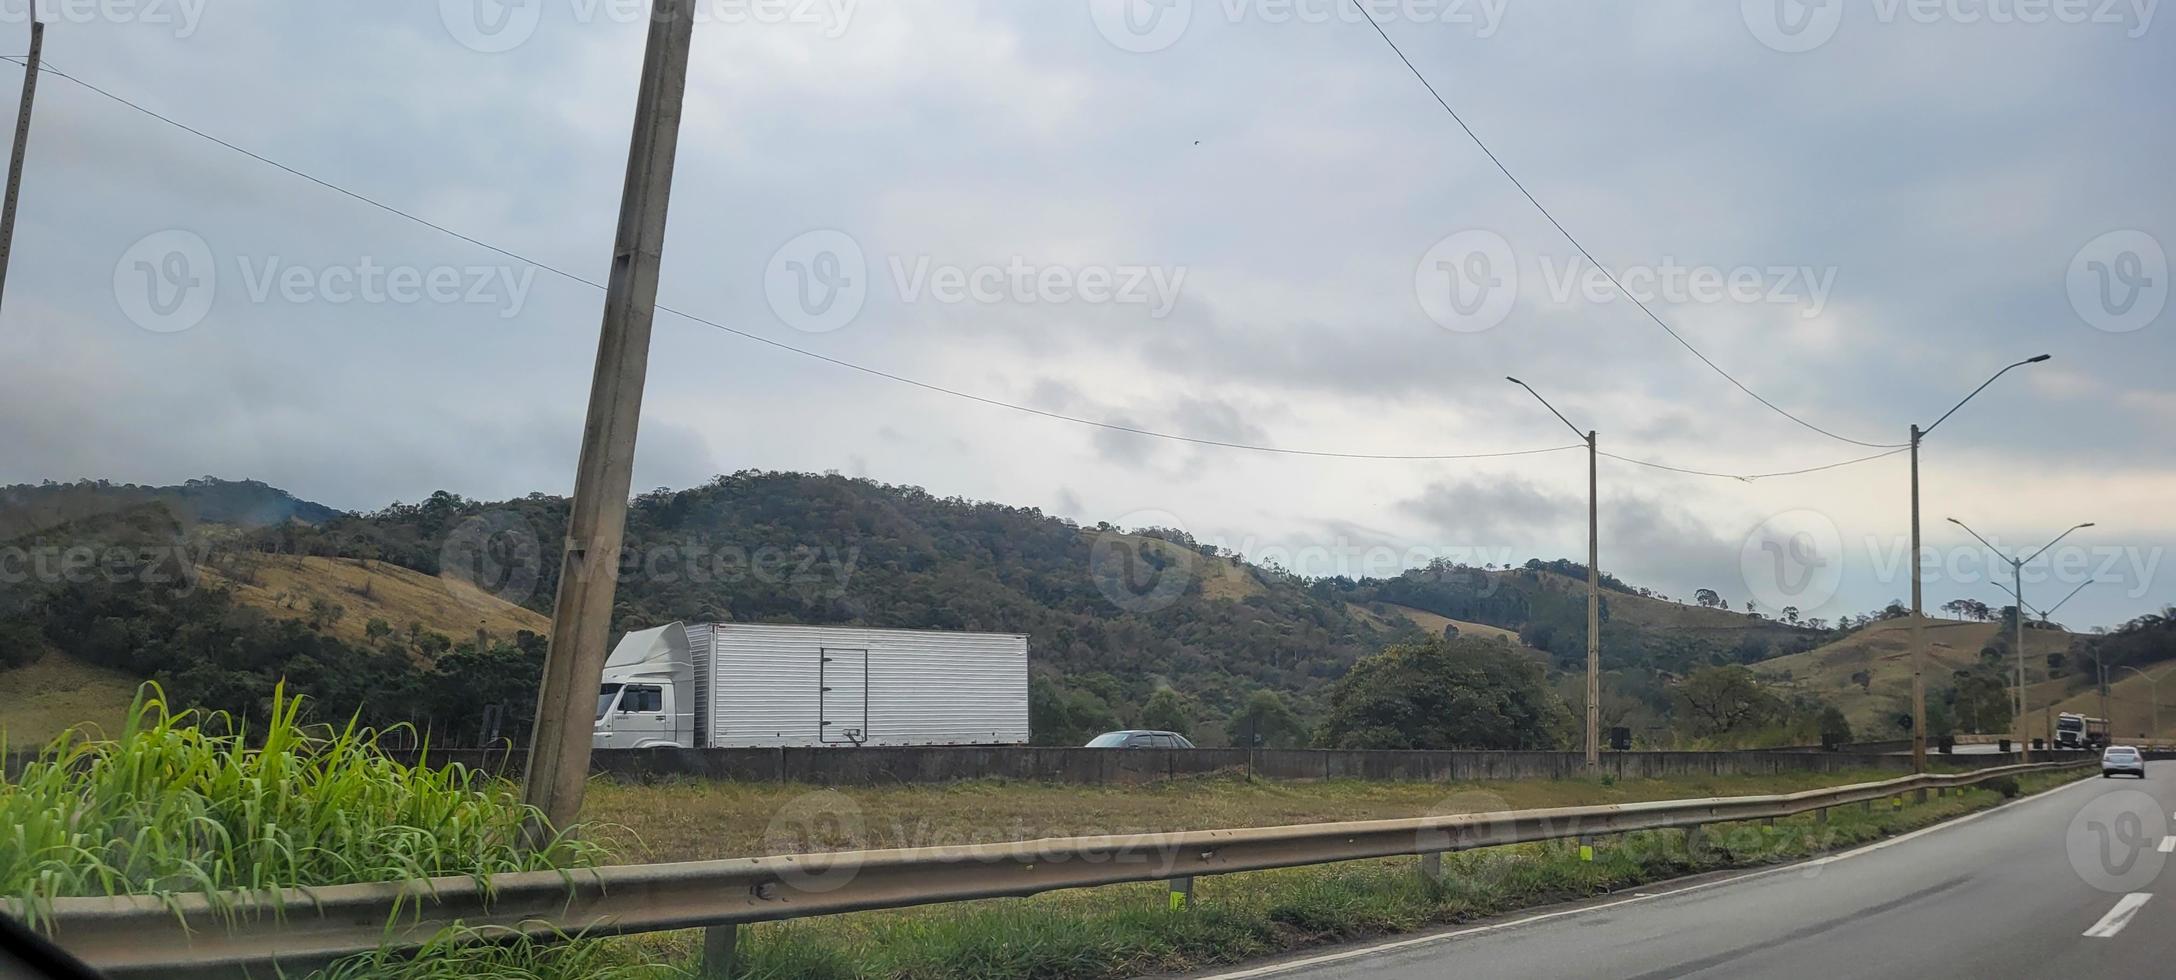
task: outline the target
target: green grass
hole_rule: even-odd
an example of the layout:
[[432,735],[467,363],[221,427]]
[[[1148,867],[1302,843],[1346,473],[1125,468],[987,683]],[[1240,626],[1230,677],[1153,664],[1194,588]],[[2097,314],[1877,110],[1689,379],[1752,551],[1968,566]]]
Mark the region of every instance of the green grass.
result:
[[[1197,879],[1193,907],[1174,913],[1160,884],[1127,885],[1052,893],[1031,898],[860,914],[749,927],[741,941],[742,973],[749,980],[1104,980],[1227,964],[1324,944],[1408,932],[1599,895],[1698,872],[1776,863],[1837,851],[1992,805],[2002,794],[1978,789],[1917,805],[1837,808],[1826,826],[1809,816],[1778,821],[1774,827],[1745,822],[1709,828],[1705,852],[1689,854],[1681,831],[1638,833],[1601,840],[1591,862],[1581,860],[1575,844],[1557,843],[1488,849],[1445,858],[1442,883],[1423,883],[1414,857]],[[635,958],[670,960],[690,957],[691,937],[620,940],[642,946]],[[2021,779],[2025,793],[2045,789],[2077,777],[2057,774]]]
[[[691,822],[653,824],[647,843],[562,837],[540,852],[518,846],[526,810],[505,782],[456,767],[411,770],[384,757],[370,731],[299,726],[295,702],[281,699],[261,732],[231,732],[226,718],[170,714],[147,685],[113,739],[60,738],[15,782],[0,782],[0,891],[32,909],[61,896],[186,893],[584,866],[614,860],[697,858],[680,849],[710,825],[729,851],[759,852],[807,788],[675,784],[657,788],[595,784],[589,817],[678,815]],[[2001,794],[1980,790],[1917,806],[1839,809],[1825,826],[1808,819],[1711,827],[1708,852],[1689,855],[1679,832],[1639,833],[1603,840],[1588,863],[1567,843],[1498,848],[1446,857],[1442,882],[1422,882],[1410,857],[1198,879],[1192,908],[1173,911],[1160,884],[1136,884],[764,925],[745,930],[740,976],[760,980],[1103,980],[1223,964],[1338,941],[1407,932],[1603,893],[1699,871],[1783,861],[1857,844],[1993,804]],[[1852,781],[1840,775],[1748,779],[1480,784],[1254,784],[1222,779],[1120,789],[992,784],[857,791],[869,845],[954,842],[1105,829],[1176,829],[1696,795],[1767,792]],[[507,946],[463,946],[452,928],[419,955],[355,957],[322,974],[328,978],[658,978],[690,975],[697,933]],[[2074,777],[2036,776],[2021,781],[2030,792]]]
[[[12,898],[34,924],[43,921],[56,897],[167,895],[567,868],[597,864],[607,851],[603,845],[562,834],[540,849],[522,846],[522,825],[532,814],[503,782],[455,767],[410,769],[383,756],[372,731],[303,726],[296,720],[301,703],[278,695],[262,731],[239,731],[224,717],[168,712],[153,685],[146,685],[110,740],[72,733],[53,740],[16,781],[0,781],[0,898]],[[594,976],[596,949],[578,944],[566,949],[489,950],[428,955],[403,967],[403,976]],[[385,975],[385,967],[351,966],[360,975]]]

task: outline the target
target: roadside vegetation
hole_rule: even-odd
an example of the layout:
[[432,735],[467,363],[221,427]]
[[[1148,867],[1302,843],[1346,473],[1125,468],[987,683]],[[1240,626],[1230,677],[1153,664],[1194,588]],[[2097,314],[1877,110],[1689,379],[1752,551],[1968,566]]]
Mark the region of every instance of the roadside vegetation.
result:
[[1250,781],[1236,776],[1165,780],[1135,786],[1090,786],[989,780],[918,786],[848,787],[682,780],[637,785],[593,779],[585,803],[585,818],[620,829],[615,863],[712,859],[788,852],[1000,842],[1046,837],[1141,833],[1396,818],[1494,810],[1625,803],[1649,800],[1783,793],[1897,777],[1898,771],[1855,772],[1612,780],[1590,779],[1465,782],[1309,781]]
[[[167,895],[580,867],[600,863],[609,852],[603,843],[562,835],[540,850],[522,847],[521,827],[531,813],[503,782],[458,767],[414,768],[399,765],[378,750],[378,733],[355,727],[306,726],[296,721],[302,702],[276,690],[266,720],[248,727],[224,717],[169,712],[154,685],[144,686],[117,732],[57,737],[17,778],[0,781],[0,899],[12,899],[35,925],[58,897]],[[484,975],[592,976],[598,949],[580,945],[443,952],[403,965],[397,976]],[[343,966],[348,975],[388,976],[384,963]]]
[[[1543,905],[1599,896],[1691,873],[1785,862],[1845,849],[1993,805],[2006,795],[1999,789],[1979,789],[1915,805],[1837,808],[1825,826],[1808,816],[1779,821],[1772,827],[1748,822],[1711,827],[1702,854],[1687,853],[1682,832],[1662,831],[1602,839],[1590,863],[1569,843],[1524,845],[1446,856],[1440,883],[1423,883],[1414,857],[1196,879],[1192,907],[1174,912],[1160,883],[1050,893],[1033,898],[852,915],[749,927],[741,940],[739,977],[748,980],[969,980],[1107,980],[1198,969],[1333,943],[1448,926]],[[692,936],[646,940],[647,956],[678,956],[692,962]],[[2056,774],[2019,779],[2018,792],[2040,792],[2078,777]]]
[[[381,752],[376,731],[302,724],[300,700],[277,691],[262,722],[170,712],[148,684],[110,739],[79,732],[53,741],[19,777],[0,783],[0,894],[37,921],[52,899],[75,896],[169,895],[853,847],[906,846],[1090,833],[1172,830],[1786,791],[1880,777],[1880,773],[1616,781],[1604,779],[1487,783],[1268,783],[1211,778],[1120,788],[991,783],[853,790],[689,782],[647,786],[593,785],[587,836],[564,835],[540,851],[519,846],[525,809],[504,780],[458,767],[408,768]],[[1442,882],[1422,883],[1410,858],[1200,879],[1193,907],[1174,911],[1157,883],[1070,891],[1029,898],[842,916],[748,928],[738,976],[776,980],[1005,980],[1103,980],[1224,963],[1342,940],[1409,931],[1610,891],[1692,872],[1781,861],[1849,846],[1989,805],[2002,795],[1987,789],[1911,807],[1839,810],[1826,827],[1807,819],[1713,827],[1707,852],[1691,855],[1675,831],[1601,840],[1590,863],[1562,844],[1499,848],[1448,857]],[[462,946],[451,929],[420,955],[353,958],[320,975],[338,980],[365,977],[641,978],[687,976],[696,959],[696,933],[506,946]],[[2065,777],[2024,779],[2025,792],[2048,787]]]

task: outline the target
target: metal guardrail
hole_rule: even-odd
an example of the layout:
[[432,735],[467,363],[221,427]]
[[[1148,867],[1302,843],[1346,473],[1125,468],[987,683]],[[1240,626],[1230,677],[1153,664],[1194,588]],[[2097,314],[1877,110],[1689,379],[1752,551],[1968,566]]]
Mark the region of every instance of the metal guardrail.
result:
[[[1998,767],[1961,774],[1926,774],[1789,794],[1666,801],[1245,829],[1046,839],[984,845],[836,852],[603,868],[289,889],[277,892],[55,899],[37,911],[58,944],[114,977],[236,976],[253,967],[309,969],[346,955],[417,948],[452,928],[471,940],[625,935],[1034,894],[1050,890],[1203,876],[1405,855],[1432,855],[1483,847],[1782,817],[1914,792],[1971,786],[1997,777],[2098,764],[2089,760]],[[0,906],[19,918],[30,910],[10,899]]]

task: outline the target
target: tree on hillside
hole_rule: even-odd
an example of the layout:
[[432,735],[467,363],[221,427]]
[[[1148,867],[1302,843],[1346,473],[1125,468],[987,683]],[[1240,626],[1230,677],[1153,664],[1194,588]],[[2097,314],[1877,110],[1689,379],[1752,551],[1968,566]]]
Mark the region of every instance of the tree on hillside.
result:
[[1038,675],[1029,681],[1029,704],[1031,743],[1039,745],[1082,745],[1097,735],[1123,727],[1116,713],[1105,698],[1092,689],[1092,683],[1084,684],[1082,688],[1071,687]]
[[1701,588],[1696,591],[1695,598],[1697,604],[1704,608],[1712,608],[1724,603],[1714,589]]
[[1741,666],[1730,665],[1703,668],[1692,673],[1679,684],[1676,694],[1684,717],[1689,723],[1691,733],[1700,737],[1711,737],[1754,730],[1771,721],[1781,707],[1779,701],[1761,685],[1751,670]]
[[1525,749],[1557,747],[1570,725],[1569,712],[1546,686],[1541,665],[1528,654],[1509,645],[1471,639],[1445,640],[1432,638],[1422,643],[1393,645],[1356,663],[1330,690],[1330,710],[1319,741],[1330,747],[1368,749]]
[[1848,720],[1841,710],[1832,705],[1823,709],[1820,716],[1820,731],[1824,745],[1849,743],[1855,738]]
[[1798,608],[1794,606],[1786,606],[1781,611],[1781,616],[1784,621],[1793,625],[1799,624],[1800,612]]
[[1305,725],[1276,692],[1264,689],[1255,691],[1240,708],[1230,715],[1225,724],[1226,733],[1237,746],[1282,748],[1303,745],[1306,739]]
[[1154,692],[1144,706],[1141,713],[1141,727],[1148,729],[1173,732],[1183,735],[1191,734],[1194,724],[1194,716],[1191,708],[1177,692],[1166,687]]

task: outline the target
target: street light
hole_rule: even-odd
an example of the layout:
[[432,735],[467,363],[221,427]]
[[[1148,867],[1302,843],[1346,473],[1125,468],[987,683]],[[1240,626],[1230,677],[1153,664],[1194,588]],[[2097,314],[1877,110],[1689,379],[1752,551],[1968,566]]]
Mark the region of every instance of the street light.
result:
[[2015,626],[2016,696],[2016,723],[2014,727],[2019,738],[2024,761],[2030,762],[2030,743],[2024,737],[2026,707],[2025,694],[2024,622],[2025,604],[2022,595],[2022,567],[2048,550],[2075,531],[2096,526],[2090,522],[2073,526],[2044,546],[2021,559],[2004,556],[1993,544],[1963,522],[1953,517],[1946,519],[1964,529],[2000,558],[2013,565],[2013,593],[2016,603],[2013,607],[2013,619]]
[[1926,726],[1923,669],[1925,657],[1919,475],[1919,448],[1922,438],[2005,374],[2018,367],[2049,360],[2052,355],[2043,354],[2010,365],[2000,370],[1923,430],[1915,423],[1911,425],[1909,442],[1910,456],[1911,546],[1913,559],[1911,646],[1912,683],[1912,759],[1915,773],[1926,771]]
[[1508,381],[1525,389],[1584,440],[1589,451],[1589,520],[1587,646],[1585,761],[1589,770],[1598,769],[1600,755],[1599,606],[1597,465],[1598,455],[1596,431],[1582,431],[1530,386],[1514,377],[1507,377]]

